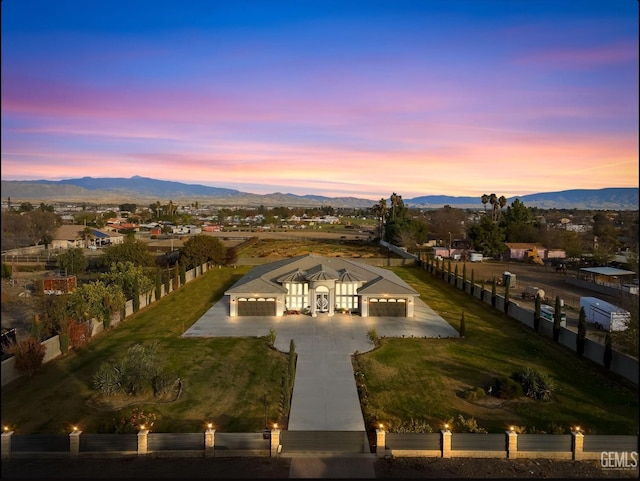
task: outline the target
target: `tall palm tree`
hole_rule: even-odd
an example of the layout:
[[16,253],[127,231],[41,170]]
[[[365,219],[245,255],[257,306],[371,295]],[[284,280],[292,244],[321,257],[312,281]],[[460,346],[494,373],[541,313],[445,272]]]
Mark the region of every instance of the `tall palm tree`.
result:
[[486,205],[489,201],[489,195],[485,194],[484,193],[481,197],[481,201],[484,206],[484,209],[486,213]]
[[384,225],[384,220],[387,213],[387,202],[385,198],[381,198],[378,204],[376,204],[376,212],[378,216],[379,224],[379,236],[381,239],[383,235]]
[[390,197],[391,203],[391,217],[393,221],[395,219],[396,205],[397,207],[398,198],[397,194],[395,193],[396,192],[392,193]]
[[496,220],[496,212],[498,204],[498,198],[496,194],[495,193],[491,193],[489,198],[489,202],[492,206],[492,220]]
[[498,203],[500,210],[498,214],[500,215],[502,213],[502,209],[507,205],[507,200],[505,196],[503,195],[501,195],[498,199]]

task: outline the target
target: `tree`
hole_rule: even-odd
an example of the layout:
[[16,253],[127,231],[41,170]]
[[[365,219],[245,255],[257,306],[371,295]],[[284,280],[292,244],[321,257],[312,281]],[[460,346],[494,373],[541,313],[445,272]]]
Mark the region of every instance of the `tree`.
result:
[[611,336],[609,332],[607,332],[605,339],[605,347],[603,359],[604,366],[607,370],[611,368],[610,367],[612,360],[612,341]]
[[505,314],[508,314],[508,311],[510,299],[510,284],[511,284],[509,280],[508,279],[505,286],[504,305],[504,310]]
[[155,297],[156,301],[160,300],[162,295],[162,276],[161,271],[158,267],[156,270],[155,281]]
[[475,223],[469,228],[468,235],[469,239],[473,242],[474,248],[478,251],[482,252],[485,257],[492,257],[505,251],[504,240],[505,242],[505,234],[504,229],[494,222],[489,217],[485,215],[479,221]]
[[586,314],[583,306],[582,308],[581,306],[579,314],[578,327],[578,331],[576,341],[576,350],[579,356],[583,356],[587,332],[586,319]]
[[186,269],[191,269],[208,262],[212,262],[216,264],[223,264],[226,256],[226,251],[224,246],[218,238],[202,234],[198,234],[188,240],[184,245],[180,253],[180,264],[184,264]]
[[465,318],[465,314],[463,310],[461,317],[459,332],[460,337],[464,338],[466,333]]
[[493,278],[491,296],[491,303],[492,307],[495,307],[496,303],[497,293],[497,283],[495,275]]
[[77,275],[85,272],[88,265],[88,261],[82,248],[72,248],[58,255],[57,262],[58,268],[66,273],[66,275]]
[[38,368],[39,369],[45,356],[46,348],[41,342],[30,335],[26,340],[17,342],[11,345],[7,351],[15,356],[15,368],[20,371],[26,373],[30,378]]
[[481,201],[484,207],[485,212],[486,210],[486,205],[489,201],[489,195],[485,194],[484,193],[481,197]]
[[82,285],[70,294],[70,305],[69,309],[71,316],[81,322],[88,321],[92,319],[102,319],[106,330],[110,327],[111,316],[124,308],[126,301],[122,290],[119,286],[114,284],[106,285],[100,281],[95,281]]
[[138,266],[130,261],[112,263],[109,272],[100,275],[100,279],[108,285],[117,285],[122,291],[126,299],[135,299],[135,292],[137,291],[138,295],[147,293],[153,288],[154,284],[149,275],[144,267]]
[[185,285],[186,283],[186,268],[184,264],[180,264],[179,269],[180,281],[181,285]]
[[120,262],[130,262],[137,266],[146,267],[154,266],[155,260],[153,256],[149,251],[146,244],[135,240],[135,239],[127,237],[123,243],[110,246],[104,249],[103,262],[104,266],[110,266],[115,263]]
[[557,342],[559,338],[561,326],[561,315],[562,313],[560,297],[556,295],[555,305],[553,327],[553,339]]
[[475,294],[475,276],[474,269],[472,269],[471,272],[470,288],[470,292],[472,296]]
[[540,324],[541,316],[541,298],[539,294],[540,293],[538,293],[535,298],[534,319],[534,330],[538,332]]

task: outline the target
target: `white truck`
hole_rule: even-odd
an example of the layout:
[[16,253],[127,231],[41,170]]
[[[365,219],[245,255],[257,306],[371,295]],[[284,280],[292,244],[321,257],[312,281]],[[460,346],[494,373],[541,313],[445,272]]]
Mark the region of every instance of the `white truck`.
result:
[[594,297],[580,297],[580,307],[584,309],[587,322],[592,324],[598,329],[608,331],[623,331],[627,329],[630,318],[629,312],[605,301]]

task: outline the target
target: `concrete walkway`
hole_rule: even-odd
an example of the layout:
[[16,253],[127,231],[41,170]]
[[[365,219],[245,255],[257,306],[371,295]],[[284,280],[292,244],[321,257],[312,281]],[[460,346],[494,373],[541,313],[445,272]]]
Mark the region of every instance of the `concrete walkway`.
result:
[[372,317],[364,318],[342,314],[310,316],[296,315],[277,317],[229,317],[228,299],[225,297],[218,302],[184,333],[183,337],[241,337],[266,336],[272,327],[276,332],[276,348],[286,353],[293,338],[298,356],[288,430],[365,431],[365,427],[351,363],[350,355],[356,351],[365,352],[375,347],[367,337],[368,329],[375,329],[380,337],[458,337],[458,332],[423,302],[416,299],[414,318],[392,317]]

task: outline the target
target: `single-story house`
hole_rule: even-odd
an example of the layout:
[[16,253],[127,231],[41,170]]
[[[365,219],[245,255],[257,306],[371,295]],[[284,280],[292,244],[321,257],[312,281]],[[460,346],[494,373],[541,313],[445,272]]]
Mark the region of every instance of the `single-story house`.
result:
[[124,242],[124,235],[113,232],[106,232],[95,228],[82,225],[62,225],[55,232],[51,243],[50,248],[55,249],[84,248],[88,248],[92,246],[104,246],[114,244],[120,244]]
[[391,271],[342,258],[329,258],[311,254],[307,254],[254,267],[251,271],[227,290],[230,317],[259,316],[281,316],[288,313],[308,312],[312,317],[321,314],[333,315],[337,311],[358,314],[362,317],[388,316],[393,317],[413,317],[415,301],[420,294]]

